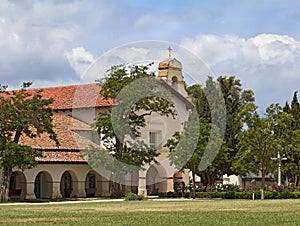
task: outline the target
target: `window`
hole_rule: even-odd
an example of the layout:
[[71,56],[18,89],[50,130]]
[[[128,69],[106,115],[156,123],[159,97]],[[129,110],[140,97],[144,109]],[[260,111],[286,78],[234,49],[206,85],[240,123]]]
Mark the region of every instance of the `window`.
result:
[[157,133],[155,132],[149,132],[149,145],[151,149],[156,149],[157,147]]

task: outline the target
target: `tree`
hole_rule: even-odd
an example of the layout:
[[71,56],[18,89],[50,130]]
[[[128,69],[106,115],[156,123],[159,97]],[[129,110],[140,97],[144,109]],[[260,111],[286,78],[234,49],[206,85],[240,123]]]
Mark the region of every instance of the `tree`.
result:
[[295,130],[300,129],[300,105],[297,97],[298,91],[295,91],[293,97],[291,104],[290,111],[290,112],[292,115],[294,119],[293,128]]
[[[206,87],[203,88],[200,84],[196,84],[191,86],[186,89],[195,106],[195,110],[196,110],[199,117],[197,123],[200,123],[200,127],[198,143],[197,147],[194,154],[200,156],[196,171],[188,167],[192,171],[194,171],[197,175],[201,177],[201,182],[206,185],[209,184],[213,184],[217,177],[219,173],[219,167],[223,162],[227,160],[225,149],[221,146],[222,142],[222,138],[225,131],[226,123],[226,112],[224,99],[220,89],[215,81],[213,81],[212,77],[208,77],[206,83]],[[204,154],[205,150],[211,156],[208,159]],[[205,162],[206,167],[198,166],[202,160],[201,166]],[[211,150],[213,146],[215,150]],[[209,144],[209,140],[211,141]],[[211,145],[208,147],[207,145]]]
[[[206,161],[211,163],[212,161],[210,154],[213,150],[218,148],[218,143],[222,142],[221,139],[218,128],[214,125],[210,123],[204,118],[198,118],[196,110],[185,123],[183,131],[180,133],[176,131],[172,138],[168,140],[165,146],[169,148],[170,152],[169,157],[172,165],[173,163],[177,169],[181,171],[185,169],[189,169],[192,174],[192,184],[193,198],[195,198],[195,192],[196,188],[195,183],[195,176],[200,173],[201,169],[200,168],[202,163]],[[210,165],[208,171],[214,166]],[[209,139],[214,140],[209,143]]]
[[101,95],[106,99],[113,99],[115,103],[113,107],[99,113],[95,125],[101,137],[102,144],[105,150],[98,150],[95,148],[86,149],[84,153],[88,156],[89,161],[92,166],[97,167],[101,166],[112,172],[111,178],[113,182],[111,196],[118,197],[124,195],[121,179],[125,174],[142,169],[145,164],[155,162],[159,153],[154,149],[149,148],[147,144],[140,139],[141,129],[145,127],[146,123],[146,117],[154,113],[164,116],[170,116],[175,117],[174,105],[170,100],[166,92],[159,90],[160,82],[156,80],[154,72],[148,72],[150,65],[133,66],[128,68],[124,65],[113,66],[107,73],[106,78],[99,82],[101,89]]
[[56,141],[58,146],[58,143],[56,135],[53,129],[51,115],[52,117],[52,111],[49,106],[53,101],[53,99],[42,99],[42,90],[34,90],[28,91],[27,88],[30,87],[31,83],[23,83],[23,84],[20,90],[12,91],[6,91],[6,87],[2,86],[1,88],[0,101],[0,167],[2,168],[2,172],[0,194],[0,200],[4,201],[8,200],[9,185],[13,167],[17,167],[23,170],[34,167],[37,163],[35,160],[36,157],[41,156],[40,152],[29,147],[18,144],[21,136],[26,136],[30,138],[33,138],[44,132],[48,133],[50,138]]
[[262,193],[262,199],[264,198],[265,180],[267,173],[273,173],[276,168],[276,161],[272,161],[271,159],[278,155],[276,153],[283,153],[286,138],[289,133],[289,124],[291,123],[291,119],[290,115],[282,111],[281,107],[277,104],[272,104],[267,108],[265,118],[260,117],[256,111],[247,114],[246,121],[247,128],[237,136],[239,152],[237,153],[233,167],[238,173],[245,174],[250,172],[257,173],[261,173],[262,181],[261,187]]
[[287,180],[291,181],[289,182],[294,182],[295,186],[297,186],[299,182],[298,178],[300,174],[300,169],[299,165],[300,157],[300,151],[299,147],[300,141],[300,105],[297,97],[298,91],[295,91],[290,105],[286,101],[284,108],[283,106],[283,111],[287,113],[290,113],[293,119],[290,130],[291,129],[293,134],[285,140],[288,142],[285,149],[286,149],[286,154],[287,160],[283,162],[282,166],[282,170],[286,173]]
[[[253,109],[254,96],[252,90],[242,90],[240,80],[235,79],[234,75],[229,77],[219,77],[216,83],[211,76],[206,81],[206,86],[204,87],[198,84],[190,86],[187,89],[189,95],[193,101],[199,117],[200,122],[204,119],[219,130],[220,137],[224,137],[224,141],[222,147],[217,150],[218,152],[210,166],[203,170],[196,172],[201,178],[202,183],[206,185],[211,184],[220,176],[226,173],[229,174],[233,172],[231,168],[235,156],[238,151],[236,146],[238,142],[237,139],[237,135],[241,132],[244,121],[244,116],[249,110]],[[213,118],[215,122],[211,122]],[[225,106],[223,108],[219,106]]]
[[233,160],[238,151],[237,145],[239,141],[238,140],[238,135],[242,130],[244,123],[244,116],[249,110],[253,109],[253,104],[255,100],[253,90],[242,90],[242,86],[241,81],[232,76],[227,77],[223,76],[217,78],[222,91],[226,106],[226,130],[224,138],[224,147],[223,147],[226,151],[228,158],[219,165],[219,168],[223,175],[225,173],[229,174],[236,173],[232,169]]

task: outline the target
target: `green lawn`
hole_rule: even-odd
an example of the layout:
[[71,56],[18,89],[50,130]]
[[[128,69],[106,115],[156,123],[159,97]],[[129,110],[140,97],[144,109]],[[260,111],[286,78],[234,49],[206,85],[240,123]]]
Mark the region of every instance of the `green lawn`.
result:
[[145,201],[109,202],[101,203],[76,203],[72,204],[28,205],[6,206],[0,205],[0,225],[50,225],[54,224],[65,225],[141,225],[145,226],[152,225],[166,225],[170,226],[177,225],[249,225],[253,226],[262,225],[300,225],[300,199],[295,200],[200,200],[178,201],[155,201],[151,200]]

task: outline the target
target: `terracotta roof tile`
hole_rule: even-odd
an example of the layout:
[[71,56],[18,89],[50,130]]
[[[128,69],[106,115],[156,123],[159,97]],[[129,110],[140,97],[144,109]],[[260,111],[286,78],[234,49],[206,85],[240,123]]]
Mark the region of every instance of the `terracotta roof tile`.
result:
[[87,161],[82,157],[80,152],[75,152],[57,151],[43,151],[42,154],[44,156],[36,158],[36,162],[37,161],[40,163],[47,163],[51,162],[60,163],[87,163]]
[[169,67],[170,60],[171,61],[175,59],[176,58],[168,58],[160,62],[158,68],[161,69],[165,69]]
[[47,88],[42,88],[43,92],[42,94],[44,98],[54,98],[54,103],[50,106],[54,110],[60,110],[78,108],[102,107],[112,106],[112,100],[104,100],[102,96],[99,93],[101,89],[99,85],[95,84],[84,84],[82,85],[77,85],[57,87]]
[[92,132],[94,131],[92,127],[85,123],[71,117],[72,116],[60,115],[53,115],[53,122],[54,130],[57,134],[59,142],[59,147],[57,147],[55,142],[48,137],[50,136],[46,133],[40,134],[40,136],[31,139],[25,136],[21,136],[19,144],[30,146],[33,148],[43,150],[75,150],[79,151],[91,145],[93,146],[98,145],[93,142],[85,137],[81,136],[76,132],[81,131],[87,131],[88,130]]
[[[67,110],[80,108],[107,107],[113,105],[113,100],[105,100],[100,94],[100,90],[101,90],[100,86],[95,83],[91,84],[86,84],[66,86],[56,87],[44,88],[28,89],[27,92],[33,94],[39,90],[43,90],[42,95],[45,99],[53,98],[54,102],[50,105],[53,110]],[[0,94],[1,95],[5,96],[4,94]]]

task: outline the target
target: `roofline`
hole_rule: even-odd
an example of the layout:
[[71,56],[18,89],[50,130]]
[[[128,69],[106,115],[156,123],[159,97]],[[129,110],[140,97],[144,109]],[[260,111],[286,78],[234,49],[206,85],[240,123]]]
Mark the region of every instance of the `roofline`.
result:
[[165,88],[170,89],[171,92],[178,98],[183,102],[185,103],[186,107],[187,110],[192,109],[194,108],[194,104],[191,102],[185,97],[170,85],[165,81],[161,79],[158,80],[162,82],[161,83]]
[[85,149],[73,149],[75,148],[65,149],[67,148],[62,149],[56,148],[58,149],[50,148],[34,148],[33,146],[33,149],[43,152],[72,152],[79,153]]
[[72,164],[76,165],[74,164],[79,165],[77,164],[84,165],[88,165],[88,162],[84,162],[68,161],[37,161],[39,165],[40,164]]
[[29,88],[25,90],[36,90],[51,89],[61,88],[68,87],[75,87],[89,85],[96,85],[99,83],[85,83],[81,84],[75,84],[69,85],[53,86],[45,87]]

